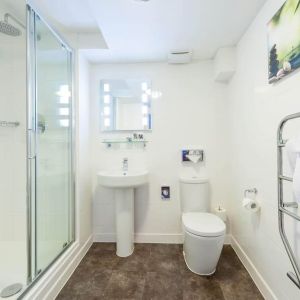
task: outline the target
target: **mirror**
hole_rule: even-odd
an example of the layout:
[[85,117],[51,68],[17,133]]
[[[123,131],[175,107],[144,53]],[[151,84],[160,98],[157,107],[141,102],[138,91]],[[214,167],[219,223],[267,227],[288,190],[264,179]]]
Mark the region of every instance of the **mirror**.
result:
[[101,125],[102,131],[135,131],[140,130],[142,131],[151,130],[152,121],[151,118],[151,84],[149,80],[123,79],[119,80],[116,79],[112,80],[102,80],[100,84],[101,106]]

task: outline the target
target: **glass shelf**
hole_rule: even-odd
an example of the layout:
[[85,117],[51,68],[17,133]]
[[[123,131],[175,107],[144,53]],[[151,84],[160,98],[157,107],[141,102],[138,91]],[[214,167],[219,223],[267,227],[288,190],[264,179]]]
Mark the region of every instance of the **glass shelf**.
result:
[[101,144],[102,143],[107,145],[107,147],[111,147],[112,145],[123,144],[132,145],[136,145],[143,144],[145,148],[146,146],[146,144],[150,141],[144,140],[124,140],[119,139],[121,140],[102,140]]

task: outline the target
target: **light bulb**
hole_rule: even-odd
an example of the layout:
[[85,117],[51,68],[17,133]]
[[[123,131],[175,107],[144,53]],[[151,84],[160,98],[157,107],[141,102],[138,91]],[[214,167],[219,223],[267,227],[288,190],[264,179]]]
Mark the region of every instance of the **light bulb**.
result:
[[145,105],[143,105],[142,108],[142,113],[143,115],[147,115],[148,113],[148,107]]
[[110,95],[104,95],[104,102],[105,104],[109,104],[110,102]]
[[142,122],[144,127],[148,126],[148,118],[147,117],[143,117]]
[[142,93],[142,101],[143,103],[147,103],[148,101],[148,95],[144,93],[143,95]]
[[143,82],[141,85],[142,90],[145,91],[148,89],[148,85],[147,82]]
[[110,92],[110,85],[107,83],[106,82],[103,86],[104,93],[105,92]]
[[69,127],[69,120],[67,119],[61,119],[60,121],[59,119],[60,126],[63,127]]
[[106,106],[104,108],[104,114],[105,116],[109,116],[110,114],[110,107]]
[[110,127],[110,118],[105,118],[104,121],[104,126],[106,127]]
[[69,108],[67,107],[63,107],[59,108],[59,115],[64,116],[68,116],[69,114]]

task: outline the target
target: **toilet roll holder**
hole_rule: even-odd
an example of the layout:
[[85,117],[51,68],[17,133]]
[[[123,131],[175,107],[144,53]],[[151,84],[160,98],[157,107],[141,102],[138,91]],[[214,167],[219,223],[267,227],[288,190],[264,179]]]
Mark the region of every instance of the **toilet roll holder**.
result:
[[258,192],[259,191],[255,188],[251,188],[253,189],[246,189],[244,192],[244,197],[246,197],[248,193],[255,194],[255,196]]

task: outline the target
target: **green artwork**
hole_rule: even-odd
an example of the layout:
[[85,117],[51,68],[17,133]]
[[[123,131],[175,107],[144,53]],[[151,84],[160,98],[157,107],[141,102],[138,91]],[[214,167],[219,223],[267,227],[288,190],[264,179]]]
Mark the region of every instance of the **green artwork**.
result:
[[295,70],[300,67],[300,0],[287,0],[283,6],[279,10],[268,24],[268,39],[269,61],[269,83],[276,82]]

